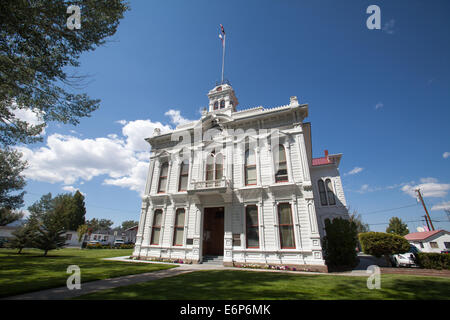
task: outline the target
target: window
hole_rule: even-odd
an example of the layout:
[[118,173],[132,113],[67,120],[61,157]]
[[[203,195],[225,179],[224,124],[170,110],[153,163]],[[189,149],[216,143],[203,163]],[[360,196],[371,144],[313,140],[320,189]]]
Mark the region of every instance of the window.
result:
[[328,204],[331,205],[335,205],[336,203],[335,198],[333,192],[332,183],[330,179],[327,179],[326,182],[327,191],[328,199]]
[[217,110],[218,108],[218,101],[215,101],[214,104],[214,110]]
[[[208,181],[217,180],[221,180],[223,177],[223,155],[220,153],[216,155],[212,153],[207,157],[206,166],[206,180]],[[214,186],[214,183],[207,183],[207,186]]]
[[223,178],[223,155],[220,153],[216,155],[215,160],[215,180],[219,180]]
[[281,249],[295,249],[294,231],[292,218],[291,207],[290,203],[280,203],[278,206],[279,231]]
[[179,191],[186,191],[187,189],[188,182],[189,166],[189,162],[188,160],[184,160],[181,164],[180,170],[179,185]]
[[430,247],[433,248],[439,248],[438,244],[436,243],[438,242],[430,242]]
[[250,149],[247,149],[245,153],[245,185],[255,185],[257,184],[256,169],[256,159],[254,151]]
[[322,206],[326,206],[328,204],[327,201],[327,197],[325,189],[325,186],[323,180],[318,180],[319,193],[320,197],[321,204]]
[[259,237],[258,214],[258,209],[256,205],[250,205],[246,207],[246,232],[247,244],[247,248],[259,248]]
[[225,108],[225,100],[221,100],[220,103],[220,108],[222,108],[220,109]]
[[450,249],[450,242],[444,242],[444,245],[446,249]]
[[275,164],[275,171],[276,169],[275,180],[277,182],[287,182],[288,180],[287,166],[285,149],[283,145],[280,144],[278,147],[278,154],[276,155]]
[[66,240],[70,241],[72,238],[72,234],[71,233],[67,233],[66,236]]
[[160,172],[160,175],[158,189],[158,193],[162,193],[166,192],[167,181],[168,171],[168,163],[166,162],[162,164]]
[[158,245],[159,243],[160,234],[161,230],[162,213],[162,209],[158,209],[154,211],[154,215],[153,219],[152,230],[151,240],[150,244],[153,245]]
[[422,248],[423,250],[424,246],[422,242],[421,242],[419,242],[420,248]]
[[185,208],[181,208],[176,210],[175,223],[174,228],[174,232],[173,245],[176,246],[182,246],[183,244],[184,227],[185,219]]

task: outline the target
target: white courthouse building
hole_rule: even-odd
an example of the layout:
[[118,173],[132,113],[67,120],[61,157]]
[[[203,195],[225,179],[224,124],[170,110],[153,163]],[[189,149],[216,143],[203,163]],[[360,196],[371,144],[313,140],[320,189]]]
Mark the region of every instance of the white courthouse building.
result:
[[206,263],[213,256],[226,266],[251,264],[290,266],[304,270],[327,271],[321,245],[324,234],[324,219],[338,217],[349,218],[338,166],[342,155],[325,153],[321,158],[312,158],[311,124],[304,121],[308,114],[308,104],[299,103],[297,97],[291,97],[289,104],[270,108],[258,107],[237,111],[238,100],[232,87],[224,82],[208,92],[209,110],[205,109],[200,119],[177,127],[172,132],[161,134],[157,129],[147,140],[151,146],[150,163],[133,257],[140,259],[163,260],[180,260],[193,263]]

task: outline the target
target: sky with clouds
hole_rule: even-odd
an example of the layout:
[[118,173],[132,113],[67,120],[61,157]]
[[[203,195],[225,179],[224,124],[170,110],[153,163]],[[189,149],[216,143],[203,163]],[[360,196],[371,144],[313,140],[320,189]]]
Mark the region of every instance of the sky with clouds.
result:
[[[87,218],[108,218],[119,224],[125,220],[138,220],[147,171],[150,146],[145,141],[157,127],[163,132],[200,117],[200,110],[208,104],[206,95],[219,79],[221,70],[221,49],[217,25],[223,24],[227,33],[225,76],[233,86],[240,103],[238,109],[258,106],[273,107],[289,103],[289,96],[297,95],[301,103],[309,103],[309,120],[312,125],[313,155],[320,158],[326,148],[331,153],[343,153],[340,170],[350,211],[357,210],[374,231],[384,231],[390,217],[397,216],[408,222],[411,231],[423,225],[423,208],[417,203],[414,190],[419,186],[437,228],[450,229],[449,221],[443,209],[450,208],[450,82],[449,3],[445,1],[377,1],[381,11],[381,30],[369,30],[366,26],[368,1],[355,0],[342,2],[330,1],[204,1],[130,1],[131,11],[127,12],[116,33],[104,47],[82,55],[77,73],[89,75],[90,80],[83,90],[93,98],[101,98],[101,107],[77,126],[50,123],[45,129],[43,143],[19,146],[28,162],[26,208],[48,191],[54,194],[79,190],[86,195]],[[39,115],[29,111],[15,115],[34,123],[39,123]]]

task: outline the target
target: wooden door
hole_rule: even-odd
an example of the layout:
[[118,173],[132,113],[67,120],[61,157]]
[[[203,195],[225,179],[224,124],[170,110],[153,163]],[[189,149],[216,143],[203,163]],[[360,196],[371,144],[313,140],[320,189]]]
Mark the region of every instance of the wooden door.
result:
[[203,255],[223,255],[224,245],[224,213],[223,206],[219,208],[206,208],[204,212],[204,219],[203,242]]

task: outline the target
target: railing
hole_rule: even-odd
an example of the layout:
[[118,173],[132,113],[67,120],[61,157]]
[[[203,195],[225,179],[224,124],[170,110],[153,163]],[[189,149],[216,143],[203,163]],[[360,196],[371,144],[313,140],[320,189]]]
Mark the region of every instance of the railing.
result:
[[193,190],[209,189],[218,188],[224,188],[229,186],[230,185],[230,181],[224,177],[224,178],[216,180],[193,181],[192,181],[191,185]]

